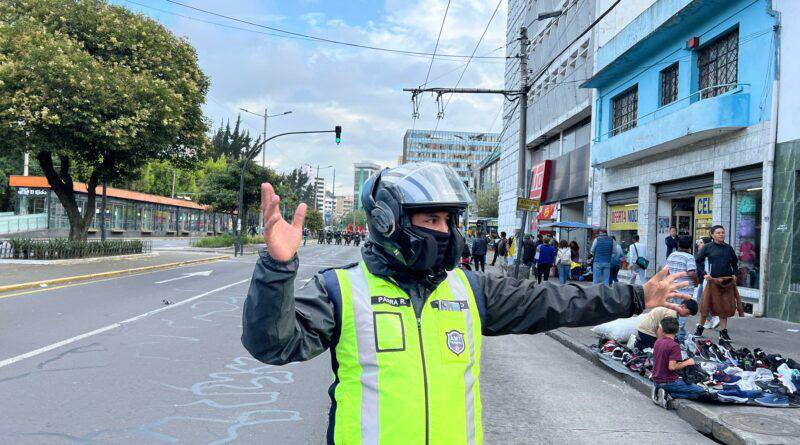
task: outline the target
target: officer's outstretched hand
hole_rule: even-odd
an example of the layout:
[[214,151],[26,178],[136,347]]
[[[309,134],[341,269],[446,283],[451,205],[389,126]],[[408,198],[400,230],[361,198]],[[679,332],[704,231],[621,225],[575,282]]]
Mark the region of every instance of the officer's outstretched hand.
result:
[[676,279],[687,276],[685,272],[682,272],[670,275],[668,267],[665,267],[652,277],[648,282],[643,285],[645,305],[647,309],[661,306],[676,310],[678,309],[678,305],[673,303],[667,302],[669,298],[691,299],[689,295],[677,292],[677,289],[683,288],[689,286],[689,282],[676,282]]
[[261,188],[261,208],[264,224],[264,237],[269,255],[276,261],[290,261],[296,253],[302,240],[303,224],[307,208],[306,203],[301,203],[296,210],[291,225],[283,218],[279,210],[280,197],[275,192],[273,186],[269,183],[262,183]]

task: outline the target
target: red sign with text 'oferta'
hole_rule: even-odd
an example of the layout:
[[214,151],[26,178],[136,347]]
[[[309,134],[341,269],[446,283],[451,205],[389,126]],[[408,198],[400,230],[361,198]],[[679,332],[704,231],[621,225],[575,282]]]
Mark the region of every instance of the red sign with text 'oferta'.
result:
[[547,197],[547,190],[549,181],[551,162],[549,159],[535,165],[532,169],[530,194],[529,198],[537,199],[543,202]]

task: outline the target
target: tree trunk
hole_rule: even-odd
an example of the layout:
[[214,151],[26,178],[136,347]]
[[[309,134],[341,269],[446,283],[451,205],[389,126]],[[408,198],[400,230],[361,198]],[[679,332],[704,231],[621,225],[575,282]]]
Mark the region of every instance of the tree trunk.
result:
[[87,229],[95,215],[96,188],[102,173],[110,170],[111,160],[109,156],[104,157],[102,164],[94,169],[87,183],[87,198],[86,207],[83,214],[79,211],[74,190],[74,185],[70,170],[70,159],[64,155],[60,155],[60,172],[55,171],[51,153],[47,151],[37,153],[37,159],[51,187],[58,198],[67,215],[70,225],[69,240],[85,241],[87,237]]

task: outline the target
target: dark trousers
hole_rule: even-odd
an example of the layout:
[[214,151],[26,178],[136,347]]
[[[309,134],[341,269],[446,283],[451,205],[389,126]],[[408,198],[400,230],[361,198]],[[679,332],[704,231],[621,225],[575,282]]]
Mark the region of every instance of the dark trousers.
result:
[[491,265],[494,266],[497,258],[498,256],[498,251],[496,248],[494,251],[494,255],[492,260]]
[[636,348],[642,351],[648,348],[653,348],[657,338],[648,334],[644,333],[640,331],[637,331],[638,337],[636,344]]
[[483,272],[485,271],[486,255],[484,254],[482,255],[475,255],[472,257],[475,265],[475,272],[479,271]]
[[611,269],[610,279],[612,283],[617,282],[619,282],[618,278],[618,274],[620,270],[620,266],[618,265],[613,265],[612,264]]
[[537,281],[540,285],[543,281],[549,281],[550,271],[552,267],[552,264],[537,264]]

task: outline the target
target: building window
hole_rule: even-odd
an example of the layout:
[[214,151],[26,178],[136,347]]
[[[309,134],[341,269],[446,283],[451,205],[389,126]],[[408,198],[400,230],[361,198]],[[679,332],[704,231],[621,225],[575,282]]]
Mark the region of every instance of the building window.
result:
[[739,286],[758,290],[759,286],[761,223],[761,216],[762,204],[761,187],[734,192],[733,198],[734,208],[734,229],[731,237],[733,246],[739,259],[737,277]]
[[678,94],[678,70],[679,66],[677,62],[661,71],[660,74],[661,96],[660,105],[663,106],[667,105],[677,100]]
[[636,85],[612,99],[612,113],[613,117],[612,126],[612,136],[630,129],[636,127],[638,94],[638,85]]
[[713,97],[726,92],[733,88],[737,82],[738,76],[738,28],[721,37],[698,52],[699,84],[702,99]]

